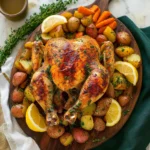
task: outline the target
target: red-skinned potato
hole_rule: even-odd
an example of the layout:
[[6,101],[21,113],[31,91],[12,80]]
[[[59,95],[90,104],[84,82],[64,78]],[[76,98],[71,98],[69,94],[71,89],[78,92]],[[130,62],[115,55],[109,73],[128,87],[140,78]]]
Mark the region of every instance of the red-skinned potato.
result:
[[79,128],[74,128],[72,132],[74,138],[76,142],[81,143],[85,143],[89,138],[89,133],[83,129]]
[[122,107],[126,106],[129,102],[130,101],[130,97],[127,95],[122,95],[118,97],[118,101],[119,103]]
[[106,126],[104,121],[99,117],[95,117],[94,120],[94,129],[97,131],[101,131],[105,130],[105,128]]
[[26,80],[27,76],[27,74],[23,72],[17,72],[13,75],[12,84],[15,86],[17,86],[21,84]]
[[96,41],[97,41],[99,45],[103,44],[104,41],[107,41],[107,37],[105,35],[101,34],[99,34],[98,36],[97,34]]
[[90,25],[86,27],[86,34],[92,37],[92,38],[96,38],[97,36],[97,28],[96,27],[93,23],[91,24]]
[[123,31],[122,32],[118,32],[117,35],[117,42],[122,45],[129,45],[131,42],[131,38],[129,34],[127,32]]
[[23,101],[24,96],[24,92],[21,90],[23,89],[15,88],[12,94],[11,98],[13,102],[18,103]]
[[106,98],[103,98],[98,101],[96,109],[94,113],[94,116],[104,116],[107,112],[111,104],[112,100],[112,99],[108,97],[104,97]]
[[25,106],[22,104],[19,104],[12,106],[11,111],[11,113],[14,117],[19,118],[24,118],[25,116],[25,111],[23,111]]
[[55,139],[61,136],[61,134],[62,136],[65,131],[64,127],[63,127],[59,125],[55,126],[50,126],[47,128],[47,132],[50,137]]

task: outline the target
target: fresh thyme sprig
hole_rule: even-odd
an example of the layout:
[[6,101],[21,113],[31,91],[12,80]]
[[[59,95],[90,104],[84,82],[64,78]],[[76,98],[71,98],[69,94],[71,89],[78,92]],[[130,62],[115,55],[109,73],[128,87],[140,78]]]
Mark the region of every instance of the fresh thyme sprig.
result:
[[16,30],[13,30],[11,34],[9,35],[8,40],[7,38],[4,45],[5,46],[0,49],[0,68],[3,65],[6,60],[10,55],[12,51],[13,48],[15,47],[19,40],[21,40],[27,35],[33,31],[39,24],[41,24],[44,19],[49,16],[60,12],[61,11],[66,10],[67,5],[78,2],[76,1],[78,0],[67,0],[63,1],[61,0],[57,0],[57,2],[56,3],[48,4],[49,5],[44,4],[44,5],[40,7],[40,12],[39,14],[35,13],[31,16],[30,17],[29,19],[25,21],[25,24]]

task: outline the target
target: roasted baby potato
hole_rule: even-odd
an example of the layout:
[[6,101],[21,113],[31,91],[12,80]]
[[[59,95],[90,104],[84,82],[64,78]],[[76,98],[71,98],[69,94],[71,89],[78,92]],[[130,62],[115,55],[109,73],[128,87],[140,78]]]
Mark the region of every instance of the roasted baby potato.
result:
[[15,88],[11,96],[12,101],[16,103],[18,103],[22,102],[24,97],[24,93],[22,89],[18,88]]
[[12,84],[15,86],[17,86],[21,84],[26,80],[27,76],[27,74],[23,72],[16,72],[13,76],[12,80]]
[[79,19],[75,17],[71,17],[68,21],[67,26],[70,32],[73,33],[77,31],[79,27],[80,23],[80,20]]
[[35,100],[35,99],[32,93],[32,87],[29,85],[28,85],[25,90],[24,93],[25,96],[29,101],[34,102]]
[[24,47],[27,48],[31,49],[33,45],[33,42],[29,41],[25,43]]
[[29,74],[30,74],[32,70],[32,62],[29,60],[24,60],[20,59],[19,62],[20,63],[22,67],[28,75]]
[[78,32],[84,32],[85,31],[85,27],[81,24],[80,23],[78,30]]
[[123,58],[123,60],[128,62],[132,64],[135,68],[138,68],[140,66],[141,62],[141,57],[137,54],[132,54],[128,56]]
[[118,32],[117,35],[117,42],[121,45],[129,45],[131,43],[131,39],[130,35],[126,32],[124,31],[120,31],[122,32]]
[[92,15],[88,16],[86,16],[81,19],[81,23],[85,26],[89,26],[93,21],[92,20]]
[[101,45],[102,45],[104,41],[107,41],[107,37],[105,35],[101,34],[99,34],[98,36],[97,34],[96,40],[100,46]]
[[67,133],[65,133],[60,137],[60,141],[62,145],[67,146],[71,144],[72,144],[73,140],[73,137],[71,133],[65,132]]
[[14,117],[19,118],[24,118],[25,116],[24,106],[25,107],[23,104],[18,104],[13,106],[12,105],[11,112],[11,113]]
[[29,79],[25,80],[22,84],[21,83],[19,87],[23,89],[26,87],[29,81]]
[[115,49],[115,53],[120,57],[125,57],[130,55],[134,53],[134,49],[132,47],[126,46],[120,46]]
[[106,94],[109,98],[110,97],[114,98],[115,96],[115,92],[114,87],[111,82],[110,82],[106,92]]
[[74,138],[76,142],[81,143],[85,143],[89,138],[89,133],[83,129],[79,128],[73,128],[72,132],[73,136],[73,138]]
[[105,128],[106,126],[104,121],[99,117],[95,117],[94,120],[94,129],[97,131],[101,131],[105,130]]
[[114,89],[119,90],[125,90],[127,87],[127,81],[125,77],[120,73],[119,72],[115,72],[112,77],[111,80],[111,82],[114,87]]
[[63,11],[65,12],[61,13],[61,16],[64,16],[67,20],[71,18],[73,15],[72,13],[68,11]]
[[32,53],[31,49],[27,48],[25,49],[24,50],[22,54],[21,53],[20,59],[24,59],[27,60],[31,58],[31,53]]
[[129,102],[130,101],[130,97],[127,95],[122,95],[118,97],[118,101],[119,103],[122,107],[126,106]]
[[82,128],[86,130],[92,130],[94,126],[94,124],[93,119],[91,115],[84,115],[86,116],[82,116],[81,119],[81,123],[80,123]]
[[86,115],[93,115],[94,112],[96,108],[96,104],[94,103],[93,103],[89,105],[82,110],[82,114],[83,116]]
[[54,126],[50,126],[47,128],[47,132],[50,137],[55,139],[58,138],[63,135],[65,131],[64,127],[60,126],[61,125],[58,125]]
[[65,24],[63,24],[62,27],[65,32],[69,32],[67,25],[67,23]]
[[74,17],[79,18],[80,19],[84,17],[84,16],[81,12],[80,14],[77,10],[75,11],[74,12]]
[[25,70],[22,66],[19,61],[21,60],[19,59],[18,58],[15,62],[15,68],[16,68],[20,71],[25,71]]
[[107,26],[103,33],[107,38],[108,40],[114,43],[116,40],[116,35],[115,31],[108,26]]
[[98,101],[96,109],[94,113],[94,116],[104,116],[107,112],[109,108],[112,101],[112,99],[110,98],[103,98]]
[[86,27],[86,34],[92,37],[92,38],[96,38],[97,36],[97,28],[96,27],[93,23],[91,24],[90,25]]
[[60,25],[50,31],[49,35],[51,35],[49,36],[53,38],[64,37],[64,32],[62,28],[62,25]]

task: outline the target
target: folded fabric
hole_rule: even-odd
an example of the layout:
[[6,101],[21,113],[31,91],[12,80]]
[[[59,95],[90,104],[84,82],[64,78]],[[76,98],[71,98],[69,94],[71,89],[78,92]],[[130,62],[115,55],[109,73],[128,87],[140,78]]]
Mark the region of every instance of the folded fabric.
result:
[[143,72],[143,76],[141,92],[136,105],[129,119],[124,126],[119,132],[118,134],[109,140],[98,147],[93,150],[141,150],[145,150],[148,145],[150,141],[150,128],[149,130],[150,124],[150,93],[149,95],[150,89],[150,39],[150,27],[145,28],[143,29],[139,29],[129,18],[125,17],[120,17],[119,20],[124,23],[129,30],[130,30],[134,37],[135,38],[140,50],[142,57]]

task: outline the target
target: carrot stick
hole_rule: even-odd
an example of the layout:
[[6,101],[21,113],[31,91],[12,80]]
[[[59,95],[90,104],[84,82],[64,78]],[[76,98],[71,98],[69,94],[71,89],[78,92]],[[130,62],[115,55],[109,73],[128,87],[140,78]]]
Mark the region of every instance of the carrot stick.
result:
[[97,24],[96,25],[97,28],[99,28],[109,24],[113,22],[114,21],[116,20],[114,18],[110,18],[108,19],[107,19]]
[[98,32],[98,33],[102,34],[103,32],[106,28],[108,26],[113,29],[115,29],[117,27],[117,23],[118,22],[114,21],[113,22],[106,26],[101,27]]
[[75,38],[79,38],[79,37],[83,36],[83,32],[79,32],[75,34]]
[[108,18],[111,14],[109,11],[104,11],[99,18],[97,22],[98,23]]
[[100,8],[96,5],[94,5],[89,9],[92,10],[94,12],[95,12]]
[[96,22],[97,21],[99,16],[100,16],[100,11],[102,10],[98,9],[93,16],[93,22]]
[[118,22],[114,21],[110,24],[109,23],[109,27],[112,27],[110,28],[115,29],[117,27],[117,23]]
[[85,15],[90,15],[94,14],[94,11],[91,10],[83,6],[81,6],[78,8],[78,12],[79,12]]

